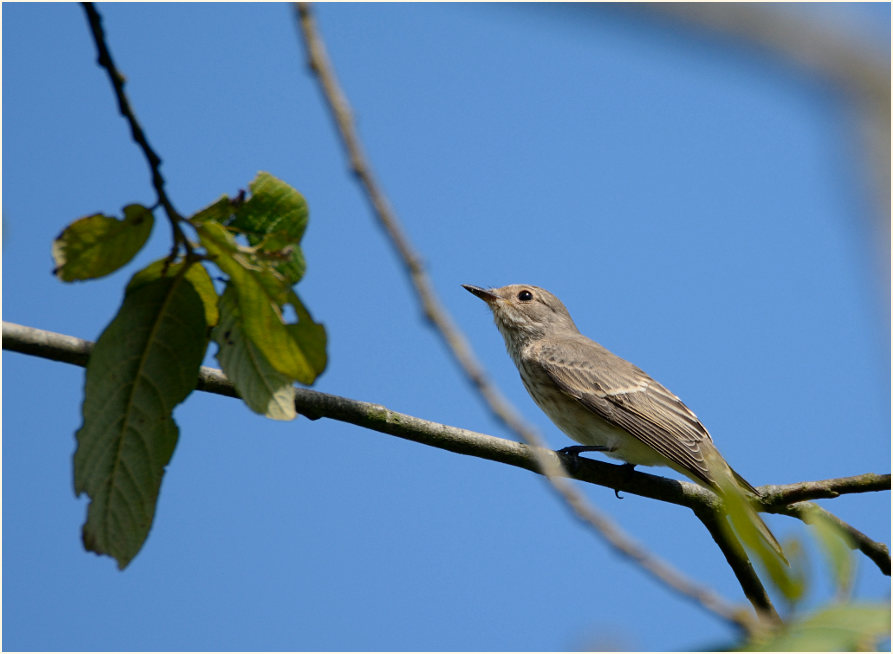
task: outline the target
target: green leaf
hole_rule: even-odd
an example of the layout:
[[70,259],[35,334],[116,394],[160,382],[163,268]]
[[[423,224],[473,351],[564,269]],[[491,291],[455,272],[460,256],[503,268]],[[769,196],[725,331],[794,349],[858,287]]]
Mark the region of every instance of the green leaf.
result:
[[[186,278],[201,298],[204,309],[207,326],[215,326],[218,321],[218,296],[212,280],[206,269],[200,264],[190,264],[185,273]],[[165,258],[156,261],[134,275],[128,284],[127,293],[145,283],[153,281],[161,277],[174,277],[181,273],[186,262],[182,259],[172,264]]]
[[229,285],[220,298],[220,322],[213,332],[212,337],[219,347],[216,357],[226,375],[233,383],[240,396],[253,411],[278,420],[291,420],[297,415],[294,404],[295,392],[291,378],[277,371],[269,362],[260,350],[245,334],[234,288]]
[[198,223],[210,221],[226,224],[232,219],[234,207],[228,196],[223,195],[220,199],[196,213],[189,218],[189,222]]
[[812,505],[807,521],[821,545],[836,584],[838,594],[842,597],[847,595],[851,589],[855,570],[855,558],[852,552],[855,546],[849,534],[817,505]]
[[[277,371],[304,384],[311,384],[326,366],[325,346],[326,338],[323,326],[314,322],[306,308],[291,288],[290,282],[267,262],[256,257],[253,249],[239,246],[224,226],[214,223],[206,223],[195,226],[202,244],[215,264],[227,275],[233,287],[245,334]],[[282,310],[288,303],[294,308],[299,318],[299,324],[286,324]]]
[[767,639],[760,639],[745,644],[740,651],[877,651],[882,639],[889,639],[891,614],[889,605],[881,604],[846,604],[823,609],[801,619],[789,622],[782,628]]
[[82,218],[69,225],[53,242],[52,252],[56,265],[54,272],[62,281],[67,282],[101,277],[111,273],[128,263],[144,245],[150,234],[154,223],[153,213],[137,203],[124,207],[124,216],[122,220],[109,216],[97,214]]
[[96,343],[87,367],[85,397],[82,409],[84,422],[76,435],[78,445],[74,459],[75,493],[87,493],[91,500],[83,530],[84,546],[89,550],[116,558],[120,569],[124,569],[144,544],[152,523],[163,473],[177,443],[178,431],[171,412],[194,389],[208,341],[206,311],[189,273],[163,277],[157,263],[136,274],[128,287],[121,308]]
[[260,172],[250,184],[251,196],[247,201],[236,206],[234,219],[227,226],[246,235],[250,245],[257,246],[259,255],[267,256],[283,276],[292,284],[296,283],[303,277],[306,267],[302,251],[298,246],[307,226],[309,214],[305,199],[299,192],[286,183],[265,172]]
[[731,474],[722,474],[718,472],[728,468],[715,454],[716,462],[708,462],[710,469],[716,471],[716,477],[719,493],[723,501],[733,533],[728,531],[728,526],[723,520],[721,524],[730,536],[736,536],[747,551],[755,556],[774,584],[791,603],[795,602],[802,598],[805,591],[805,580],[792,569],[770,543],[771,535],[767,534],[768,528],[762,520],[746,494],[734,480]]

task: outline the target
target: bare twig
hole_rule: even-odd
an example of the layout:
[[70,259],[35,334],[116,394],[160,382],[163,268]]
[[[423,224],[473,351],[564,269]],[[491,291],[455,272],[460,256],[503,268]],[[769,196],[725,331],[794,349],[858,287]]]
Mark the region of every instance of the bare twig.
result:
[[362,148],[349,105],[341,89],[307,3],[295,3],[300,28],[310,67],[319,80],[326,100],[349,158],[351,170],[360,182],[373,209],[374,214],[390,239],[414,286],[425,317],[444,340],[449,350],[472,385],[480,392],[493,415],[527,442],[535,442],[539,440],[535,432],[490,381],[484,369],[477,360],[462,333],[455,325],[438,298],[420,257],[413,248],[384,192],[376,180]]
[[[537,471],[542,472],[552,487],[580,520],[596,529],[618,552],[636,562],[660,581],[711,611],[740,626],[748,626],[741,621],[740,612],[725,605],[712,592],[689,581],[666,563],[649,554],[629,538],[606,516],[587,503],[583,495],[564,479],[562,464],[557,459],[541,454],[547,451],[538,434],[523,421],[520,416],[491,382],[473,354],[467,342],[438,299],[420,258],[411,245],[385,195],[375,178],[363,151],[354,123],[349,105],[341,89],[307,2],[297,2],[295,8],[310,67],[320,82],[325,99],[332,114],[350,161],[351,169],[363,187],[379,222],[389,237],[412,281],[426,318],[443,339],[469,381],[479,392],[493,414],[532,447],[532,452],[538,464]],[[759,599],[754,606],[762,610]]]
[[[811,502],[804,502],[788,506],[778,512],[798,518],[807,523],[811,522],[811,512],[819,512],[836,524],[852,538],[853,546],[860,551],[876,564],[883,573],[890,577],[891,571],[891,561],[888,547],[882,543],[874,541],[864,534],[825,509]],[[889,487],[889,474],[888,477],[888,489]]]
[[131,106],[124,89],[125,77],[116,67],[107,44],[101,17],[92,2],[81,3],[85,11],[98,54],[97,63],[106,70],[116,97],[120,114],[124,117],[130,128],[132,137],[143,153],[150,169],[152,185],[157,195],[157,201],[164,209],[173,230],[174,252],[180,244],[185,248],[187,253],[191,255],[192,251],[191,245],[180,227],[179,223],[183,218],[174,207],[165,189],[165,181],[160,171],[162,160],[151,146]]
[[883,490],[891,490],[891,475],[868,473],[861,475],[823,480],[802,482],[780,486],[768,485],[761,487],[761,504],[767,508],[785,506],[792,503],[815,499],[835,498],[841,494],[869,492]]
[[[536,455],[551,459],[558,465],[560,456],[550,450],[537,450],[523,444],[425,420],[393,411],[380,405],[298,388],[295,403],[300,414],[313,419],[326,417],[457,453],[479,457],[538,472],[542,471]],[[715,537],[715,516],[720,507],[719,497],[697,484],[678,481],[636,471],[630,472],[622,466],[582,458],[571,476],[578,480],[690,508],[696,513]],[[78,338],[3,321],[3,349],[81,366],[86,366],[93,343]],[[767,498],[759,508],[804,519],[805,514],[791,503],[793,498],[802,497],[804,485],[834,488],[839,494],[890,489],[890,475],[860,475],[856,477],[760,487]],[[852,535],[859,549],[889,575],[891,559],[886,545],[872,540],[846,523],[833,518]],[[203,367],[197,386],[199,390],[232,397],[238,397],[231,383],[219,370]],[[735,607],[724,603],[708,592],[700,601],[730,621],[740,624],[747,619]],[[752,583],[737,559],[733,568],[741,583]],[[635,560],[640,551],[630,540],[625,555]],[[728,559],[729,544],[718,541]],[[749,592],[756,598],[760,591],[753,585]],[[697,596],[699,587],[694,585],[690,589]]]
[[725,519],[718,511],[712,508],[701,506],[692,510],[705,526],[720,549],[734,573],[746,595],[765,618],[772,622],[779,622],[780,618],[775,610],[765,589],[762,585],[749,559],[740,542],[728,536],[727,531],[723,529],[720,521]]

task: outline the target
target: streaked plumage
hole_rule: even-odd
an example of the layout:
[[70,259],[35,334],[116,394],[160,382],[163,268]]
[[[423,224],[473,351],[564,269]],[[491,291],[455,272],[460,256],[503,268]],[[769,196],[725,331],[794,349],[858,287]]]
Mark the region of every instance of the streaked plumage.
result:
[[[563,304],[548,291],[532,285],[514,285],[490,289],[464,285],[466,289],[487,302],[525,387],[536,403],[563,432],[584,445],[603,448],[606,454],[634,465],[665,465],[714,490],[718,489],[718,476],[731,477],[745,490],[757,495],[756,490],[727,464],[718,452],[709,433],[696,416],[679,398],[640,369],[580,333]],[[755,516],[770,543],[781,553],[780,546],[759,518]]]

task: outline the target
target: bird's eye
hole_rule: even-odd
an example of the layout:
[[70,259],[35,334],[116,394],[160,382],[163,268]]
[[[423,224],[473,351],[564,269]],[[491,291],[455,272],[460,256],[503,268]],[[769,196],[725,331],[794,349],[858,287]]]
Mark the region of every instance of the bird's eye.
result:
[[519,292],[517,296],[519,301],[524,302],[528,302],[533,299],[533,295],[530,291],[525,289]]

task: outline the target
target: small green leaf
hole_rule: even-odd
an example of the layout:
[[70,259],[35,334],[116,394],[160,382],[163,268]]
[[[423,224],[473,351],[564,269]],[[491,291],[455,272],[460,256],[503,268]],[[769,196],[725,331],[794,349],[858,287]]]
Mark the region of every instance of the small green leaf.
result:
[[125,206],[123,220],[100,214],[84,217],[70,224],[54,241],[52,251],[56,266],[54,273],[63,281],[67,282],[101,277],[111,273],[128,263],[143,246],[151,233],[154,222],[153,214],[146,208],[137,204]]
[[210,221],[225,224],[229,222],[233,216],[233,205],[227,196],[223,195],[220,199],[191,216],[188,220],[194,223],[198,223]]
[[[323,370],[326,364],[324,327],[313,320],[306,308],[291,288],[290,282],[266,262],[257,258],[252,249],[239,246],[224,226],[214,223],[206,223],[196,226],[201,242],[216,265],[227,274],[232,285],[246,336],[254,343],[274,368],[291,379],[310,385]],[[282,308],[289,303],[299,316],[299,324],[286,324]]]
[[807,521],[821,545],[836,584],[838,595],[843,598],[851,591],[855,570],[855,559],[852,552],[855,546],[849,534],[824,511],[816,505],[811,505]]
[[259,255],[270,257],[276,268],[291,284],[297,283],[303,276],[306,266],[302,251],[298,246],[306,229],[309,215],[307,204],[303,196],[291,186],[266,172],[260,172],[250,184],[252,194],[248,200],[236,207],[234,220],[228,226],[245,234],[250,245],[258,247]]
[[87,366],[85,396],[82,411],[84,421],[76,436],[78,444],[74,459],[75,493],[86,492],[91,499],[83,532],[85,548],[117,559],[119,569],[124,569],[141,548],[151,527],[162,477],[179,437],[171,411],[194,389],[208,340],[205,304],[187,274],[161,276],[162,268],[157,263],[135,275],[120,309],[96,343]]
[[823,609],[801,619],[790,621],[782,628],[767,639],[760,639],[745,644],[739,651],[877,651],[882,639],[889,639],[891,614],[889,605],[881,604],[846,604]]
[[263,354],[245,334],[234,288],[229,285],[220,298],[220,324],[213,330],[212,337],[219,347],[216,357],[226,375],[233,383],[240,396],[253,411],[278,420],[291,420],[297,415],[294,404],[295,392],[291,378],[276,371]]

